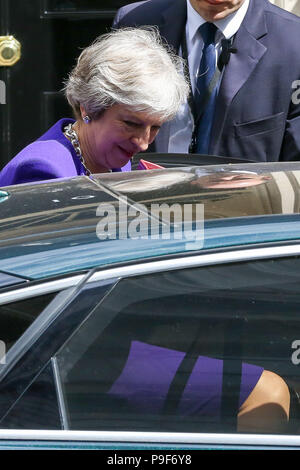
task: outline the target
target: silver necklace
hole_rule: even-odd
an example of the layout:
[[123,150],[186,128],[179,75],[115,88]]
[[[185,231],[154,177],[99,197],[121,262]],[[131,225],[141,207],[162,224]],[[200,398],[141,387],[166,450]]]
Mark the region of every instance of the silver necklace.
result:
[[87,166],[86,166],[84,158],[82,154],[78,137],[76,132],[73,127],[73,123],[69,123],[64,129],[64,134],[70,141],[74,149],[77,156],[78,156],[83,167],[86,175],[90,177],[91,173]]

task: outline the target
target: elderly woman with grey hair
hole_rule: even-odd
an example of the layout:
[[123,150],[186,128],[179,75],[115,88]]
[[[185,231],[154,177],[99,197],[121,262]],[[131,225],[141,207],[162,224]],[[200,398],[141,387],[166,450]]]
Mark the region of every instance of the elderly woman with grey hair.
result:
[[130,170],[130,159],[138,152],[145,151],[156,136],[162,123],[173,118],[181,105],[187,98],[190,89],[183,73],[184,67],[182,60],[164,46],[156,29],[127,28],[108,33],[99,37],[93,44],[83,50],[65,85],[64,89],[67,99],[73,110],[76,119],[61,119],[36,141],[26,147],[8,163],[0,173],[0,186],[78,175],[86,175],[111,171]]

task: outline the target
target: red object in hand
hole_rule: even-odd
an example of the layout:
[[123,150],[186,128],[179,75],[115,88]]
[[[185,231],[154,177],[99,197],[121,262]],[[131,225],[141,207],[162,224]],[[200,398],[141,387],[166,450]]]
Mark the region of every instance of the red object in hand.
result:
[[140,170],[146,170],[159,169],[163,169],[164,167],[160,165],[154,163],[141,159],[140,160],[137,169]]

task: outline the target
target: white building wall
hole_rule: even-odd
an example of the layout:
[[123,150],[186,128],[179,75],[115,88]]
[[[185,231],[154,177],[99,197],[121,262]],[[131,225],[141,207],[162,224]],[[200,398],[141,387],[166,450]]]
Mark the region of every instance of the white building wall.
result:
[[270,0],[271,2],[272,3],[295,14],[299,16],[300,16],[300,0]]

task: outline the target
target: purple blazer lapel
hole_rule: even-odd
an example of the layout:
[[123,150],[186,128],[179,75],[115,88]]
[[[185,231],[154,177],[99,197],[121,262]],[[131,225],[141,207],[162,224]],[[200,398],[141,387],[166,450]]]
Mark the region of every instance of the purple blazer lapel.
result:
[[236,35],[233,46],[238,51],[231,54],[230,60],[224,71],[219,91],[212,131],[210,148],[209,151],[212,152],[217,148],[222,132],[227,113],[231,102],[241,88],[248,79],[264,55],[267,49],[259,40],[259,39],[267,34],[267,28],[265,18],[264,0],[252,0],[244,20]]

